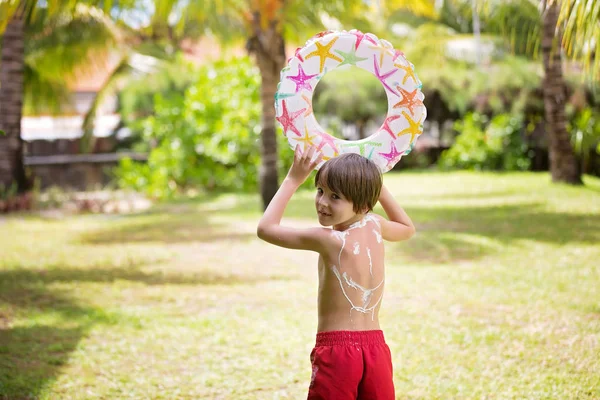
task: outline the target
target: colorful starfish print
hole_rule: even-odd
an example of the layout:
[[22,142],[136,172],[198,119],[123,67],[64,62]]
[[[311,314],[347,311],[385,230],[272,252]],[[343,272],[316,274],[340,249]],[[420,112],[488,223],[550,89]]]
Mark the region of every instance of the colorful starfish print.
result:
[[421,122],[421,118],[417,121],[412,120],[410,116],[404,111],[402,111],[402,113],[408,122],[409,123],[409,127],[405,128],[405,129],[398,133],[398,137],[403,136],[401,135],[409,134],[411,135],[410,142],[411,144],[414,140],[415,136],[419,135],[422,133],[420,129]]
[[356,142],[344,144],[343,147],[358,147],[360,151],[360,155],[364,157],[364,152],[365,146],[370,145],[374,146],[375,147],[379,147],[383,144],[382,143],[371,141],[367,141],[369,142]]
[[304,150],[308,149],[307,148],[307,146],[314,146],[315,144],[312,140],[316,137],[318,136],[316,135],[310,136],[306,124],[305,125],[305,135],[299,139],[297,139],[299,143],[300,142],[304,142]]
[[392,60],[392,61],[396,61],[400,56],[405,57],[405,55],[402,51],[398,50],[395,50]]
[[295,96],[295,93],[290,93],[276,92],[275,97],[275,101],[287,98],[294,96]]
[[388,86],[384,79],[386,79],[398,71],[398,69],[394,69],[382,75],[380,73],[379,67],[377,64],[376,56],[374,54],[373,58],[374,62],[375,75],[380,81],[384,86],[387,89],[391,92],[397,95],[398,95],[392,88]]
[[287,76],[287,78],[293,81],[296,85],[295,93],[298,93],[300,89],[305,89],[309,91],[314,90],[309,81],[319,74],[306,75],[301,65],[298,65],[298,74],[295,76]]
[[371,150],[367,158],[370,160],[371,158],[372,160],[372,156],[374,152],[375,148],[373,148],[375,147],[371,148]]
[[301,55],[300,53],[301,47],[298,47],[295,51],[295,56],[302,62],[304,62],[304,60]]
[[390,115],[385,119],[381,129],[386,131],[391,135],[393,139],[396,139],[396,136],[392,130],[389,124],[391,122],[395,120],[400,118],[400,116],[398,115]]
[[384,43],[380,43],[373,46],[369,46],[370,48],[374,50],[378,50],[380,54],[380,65],[381,67],[383,63],[383,59],[386,53],[389,54],[393,55],[390,48],[385,45]]
[[317,132],[320,137],[321,137],[321,141],[318,147],[317,146],[317,151],[321,151],[324,146],[329,145],[337,155],[339,151],[335,144],[336,138],[326,133],[322,132]]
[[307,110],[304,114],[304,117],[306,117],[310,115],[313,111],[312,103],[310,98],[307,96],[303,94],[301,96],[307,104],[308,106]]
[[405,71],[406,73],[403,79],[402,84],[405,84],[408,78],[412,78],[415,83],[417,83],[417,79],[414,73],[414,71],[410,65],[406,65],[406,66],[394,63],[394,66]]
[[285,99],[290,97],[295,96],[295,93],[290,93],[276,92],[275,96],[275,107],[277,112],[279,109],[279,100]]
[[380,155],[387,160],[386,168],[390,166],[390,164],[395,163],[402,155],[402,153],[398,151],[396,147],[394,142],[391,142],[391,149],[389,153],[383,153],[379,152],[378,154]]
[[404,151],[403,154],[403,155],[407,155],[411,153],[414,148],[416,144],[416,142],[412,142],[409,147],[409,148]]
[[330,52],[331,48],[335,43],[339,37],[334,37],[327,45],[323,45],[319,42],[315,42],[316,47],[317,45],[317,50],[314,51],[306,56],[305,58],[308,59],[312,57],[319,56],[320,60],[320,71],[322,73],[325,62],[327,58],[331,58],[341,63],[341,59]]
[[399,86],[395,86],[400,92],[402,96],[402,100],[394,105],[393,108],[400,108],[404,107],[408,109],[413,116],[414,114],[413,107],[423,105],[423,101],[416,97],[417,95],[417,89],[411,92],[408,91]]
[[352,51],[352,48],[350,52],[344,52],[340,50],[336,50],[334,51],[343,57],[344,57],[344,59],[342,63],[338,65],[338,67],[344,65],[352,65],[356,66],[356,63],[362,61],[369,59],[367,58],[357,57],[356,54],[356,50]]
[[281,117],[275,117],[280,123],[283,126],[284,134],[289,130],[293,131],[297,136],[302,136],[296,127],[294,122],[296,118],[302,114],[306,109],[302,109],[289,114],[287,108],[286,104],[286,100],[282,100],[283,110]]
[[355,50],[357,50],[360,44],[364,38],[365,38],[374,44],[376,44],[376,42],[371,38],[360,31],[357,30],[350,33],[357,37],[355,44]]
[[311,39],[318,39],[327,35],[328,34],[335,32],[331,30],[325,30],[327,31],[323,31],[314,35]]

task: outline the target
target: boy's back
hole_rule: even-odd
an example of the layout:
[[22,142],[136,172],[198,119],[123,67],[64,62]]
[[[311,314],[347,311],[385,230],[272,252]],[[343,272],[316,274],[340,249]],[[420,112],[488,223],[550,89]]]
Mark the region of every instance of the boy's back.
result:
[[384,248],[378,216],[369,213],[360,221],[353,224],[344,231],[331,230],[331,237],[325,251],[320,254],[318,265],[319,280],[318,303],[318,331],[347,330],[374,330],[379,329],[378,313],[383,295],[385,275],[384,266]]

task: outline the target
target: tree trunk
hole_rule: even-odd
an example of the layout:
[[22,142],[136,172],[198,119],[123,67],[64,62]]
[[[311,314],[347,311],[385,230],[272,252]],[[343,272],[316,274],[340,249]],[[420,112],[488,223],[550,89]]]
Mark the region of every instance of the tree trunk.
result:
[[262,164],[260,170],[260,189],[264,210],[266,208],[278,190],[278,150],[275,123],[275,112],[274,103],[281,70],[286,62],[283,36],[273,24],[265,30],[259,28],[255,29],[255,34],[248,40],[247,47],[249,53],[255,56],[262,79],[261,90],[262,116],[261,145],[261,152]]
[[3,40],[0,64],[0,130],[4,131],[5,135],[0,137],[0,184],[7,188],[16,183],[19,192],[23,192],[30,188],[26,178],[23,162],[23,143],[21,137],[21,124],[23,97],[24,47],[24,21],[18,12],[7,25]]
[[[556,2],[552,2],[546,9],[543,15],[542,46],[544,69],[545,74],[543,83],[546,127],[549,137],[549,156],[552,181],[574,184],[582,184],[581,175],[566,127],[566,116],[565,111],[566,95],[565,84],[562,71],[560,46],[561,42],[561,30],[557,28],[558,10]],[[557,48],[552,49],[555,43]]]

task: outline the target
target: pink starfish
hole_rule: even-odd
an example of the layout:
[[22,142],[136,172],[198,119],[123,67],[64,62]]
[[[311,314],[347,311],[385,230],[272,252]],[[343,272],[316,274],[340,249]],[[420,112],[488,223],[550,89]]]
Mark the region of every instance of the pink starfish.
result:
[[317,149],[317,151],[321,151],[321,150],[325,145],[329,145],[334,151],[334,152],[338,153],[339,151],[335,144],[335,142],[336,138],[326,133],[322,132],[317,132],[317,134],[321,137],[321,141]]
[[395,50],[395,51],[392,61],[396,61],[396,59],[400,56],[405,57],[405,55],[402,51],[398,50]]
[[304,60],[300,53],[300,50],[303,48],[298,47],[295,51],[295,56],[302,62],[304,62]]
[[400,116],[398,115],[391,115],[385,119],[381,129],[386,131],[391,135],[393,139],[396,139],[396,136],[392,130],[389,124],[391,122],[395,120],[400,118]]
[[398,69],[394,69],[382,75],[380,73],[379,67],[377,64],[376,55],[373,56],[374,62],[375,76],[377,77],[384,86],[388,90],[396,95],[399,95],[385,82],[385,78],[386,79],[398,71]]
[[369,41],[374,44],[378,44],[374,40],[365,34],[360,31],[357,30],[352,32],[351,33],[356,36],[355,49],[356,51],[364,38],[365,38]]
[[295,92],[298,93],[299,90],[303,88],[309,91],[314,90],[308,81],[319,74],[310,75],[306,75],[303,70],[301,65],[298,65],[298,74],[295,76],[287,76],[288,79],[292,80],[296,84],[296,88]]
[[275,117],[283,127],[284,131],[284,135],[289,130],[293,131],[297,136],[302,136],[295,125],[294,120],[299,116],[307,109],[304,108],[294,112],[290,115],[288,112],[285,100],[282,100],[283,109],[281,117]]
[[394,141],[391,144],[391,149],[389,153],[383,153],[379,152],[378,154],[380,155],[387,160],[387,164],[386,167],[389,167],[391,163],[395,163],[402,155],[403,153],[397,151]]

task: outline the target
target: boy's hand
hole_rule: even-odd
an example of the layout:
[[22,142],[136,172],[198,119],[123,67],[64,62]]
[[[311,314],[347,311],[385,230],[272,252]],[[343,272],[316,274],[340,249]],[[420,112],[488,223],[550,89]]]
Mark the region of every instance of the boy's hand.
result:
[[294,161],[287,175],[288,178],[298,185],[301,185],[315,168],[322,160],[322,153],[319,153],[313,162],[312,159],[316,150],[315,146],[311,146],[305,151],[303,153],[298,143],[295,148]]

